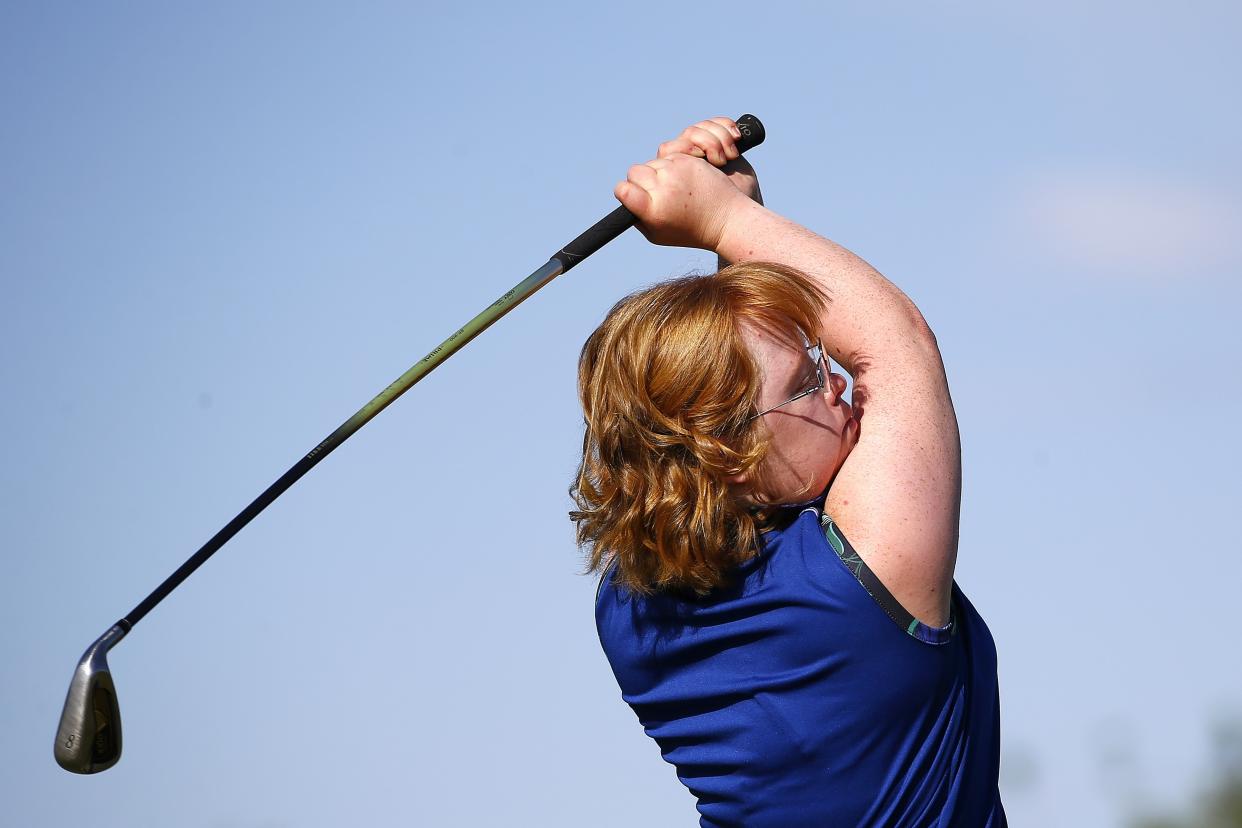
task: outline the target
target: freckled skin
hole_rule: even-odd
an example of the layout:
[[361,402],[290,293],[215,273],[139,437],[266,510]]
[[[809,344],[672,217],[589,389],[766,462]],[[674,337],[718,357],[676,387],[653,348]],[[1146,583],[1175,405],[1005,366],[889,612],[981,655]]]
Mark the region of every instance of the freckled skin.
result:
[[[855,380],[851,405],[839,400],[846,384],[841,376],[831,380],[831,387],[762,417],[772,435],[769,469],[770,496],[784,503],[806,502],[832,484],[827,508],[875,573],[904,608],[926,623],[940,627],[947,619],[957,551],[961,494],[961,454],[958,427],[943,362],[933,333],[913,301],[873,267],[847,249],[762,206],[754,172],[735,146],[741,134],[733,120],[718,118],[701,121],[660,147],[657,159],[633,167],[615,189],[616,197],[639,218],[638,229],[654,244],[696,248],[715,253],[724,262],[771,261],[806,273],[832,302],[830,337],[823,338],[830,355],[848,367]],[[762,402],[777,405],[799,353],[782,356],[778,347],[754,333],[749,343],[765,373]],[[748,482],[740,476],[731,479],[744,497]],[[867,439],[858,440],[864,420]]]

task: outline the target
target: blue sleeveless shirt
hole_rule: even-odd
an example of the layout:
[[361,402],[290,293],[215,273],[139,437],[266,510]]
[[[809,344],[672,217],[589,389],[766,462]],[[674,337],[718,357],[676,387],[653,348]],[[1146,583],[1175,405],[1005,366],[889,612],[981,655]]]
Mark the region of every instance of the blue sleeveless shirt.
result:
[[950,624],[934,629],[915,620],[895,601],[828,517],[808,507],[787,525],[764,534],[761,553],[738,569],[734,584],[703,598],[659,594],[645,598],[611,583],[612,567],[603,576],[595,604],[599,638],[627,703],[696,799],[702,828],[781,828],[843,826],[1004,828],[1007,824],[999,796],[999,711],[996,651],[989,629],[954,583]]

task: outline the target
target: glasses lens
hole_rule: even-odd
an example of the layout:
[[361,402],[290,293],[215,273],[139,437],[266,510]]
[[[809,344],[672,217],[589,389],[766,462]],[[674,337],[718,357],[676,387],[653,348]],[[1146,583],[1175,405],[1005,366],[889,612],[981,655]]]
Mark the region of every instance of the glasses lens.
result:
[[816,344],[808,348],[808,353],[814,362],[818,386],[816,390],[820,390],[826,387],[827,379],[827,371],[826,369],[827,361],[821,345],[818,341]]
[[813,360],[816,379],[816,385],[797,394],[787,400],[753,415],[748,418],[748,422],[775,410],[822,390],[827,387],[827,383],[830,370],[828,360],[822,348],[822,343],[817,341],[814,345],[808,345],[806,349],[809,357]]

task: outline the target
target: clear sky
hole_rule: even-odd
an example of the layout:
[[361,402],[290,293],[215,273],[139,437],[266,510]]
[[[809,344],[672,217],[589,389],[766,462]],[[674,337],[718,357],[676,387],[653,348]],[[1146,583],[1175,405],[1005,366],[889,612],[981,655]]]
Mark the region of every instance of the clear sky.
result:
[[6,825],[241,826],[421,825],[682,826],[695,824],[694,804],[622,701],[594,633],[592,595],[565,512],[582,429],[573,389],[577,348],[614,300],[638,286],[713,264],[704,253],[651,247],[632,232],[542,291],[397,402],[285,495],[140,624],[110,655],[125,724],[125,757],[95,778],[65,774],[51,759],[55,724],[77,656],[285,469],[416,360],[613,206],[612,185],[692,120],[755,112],[770,136],[752,155],[770,206],[860,253],[914,297],[939,337],[962,427],[965,477],[958,582],[991,626],[999,648],[1003,719],[1003,794],[1014,825],[1111,827],[1146,809],[1184,804],[1208,779],[1211,723],[1242,714],[1242,674],[1236,646],[1242,402],[1240,23],[1236,3],[1031,2],[616,4],[210,3],[5,3],[0,9],[0,428],[7,437],[0,470],[0,796]]

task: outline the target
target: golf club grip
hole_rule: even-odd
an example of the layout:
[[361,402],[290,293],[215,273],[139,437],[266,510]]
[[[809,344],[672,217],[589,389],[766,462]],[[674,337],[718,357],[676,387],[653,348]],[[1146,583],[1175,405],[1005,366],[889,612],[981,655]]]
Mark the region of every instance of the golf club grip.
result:
[[[552,258],[560,262],[564,273],[614,239],[638,221],[630,210],[624,206],[619,206],[556,253]],[[742,136],[736,143],[739,151],[743,153],[763,142],[766,136],[762,123],[753,115],[745,114],[736,121]]]

